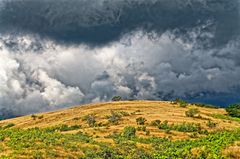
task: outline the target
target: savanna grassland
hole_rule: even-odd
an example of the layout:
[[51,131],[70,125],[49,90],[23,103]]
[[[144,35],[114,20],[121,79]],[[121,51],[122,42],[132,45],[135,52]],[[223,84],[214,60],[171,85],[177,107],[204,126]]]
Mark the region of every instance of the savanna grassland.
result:
[[210,106],[202,104],[189,104],[180,100],[175,102],[161,101],[121,101],[104,103],[90,104],[52,112],[31,115],[0,121],[0,158],[76,158],[99,159],[153,159],[151,158],[161,159],[190,158],[188,159],[201,158],[215,159],[224,158],[240,158],[240,119],[228,115],[225,109]]

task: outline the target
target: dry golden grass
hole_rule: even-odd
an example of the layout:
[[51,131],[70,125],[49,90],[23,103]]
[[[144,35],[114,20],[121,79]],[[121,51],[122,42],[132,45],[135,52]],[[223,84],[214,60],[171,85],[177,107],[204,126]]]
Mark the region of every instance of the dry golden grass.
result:
[[232,159],[240,159],[240,142],[236,142],[236,143],[228,147],[223,151],[223,155],[227,158]]
[[[14,123],[16,128],[30,128],[37,127],[42,128],[49,127],[61,124],[72,125],[81,125],[82,127],[80,130],[87,133],[90,135],[96,136],[98,141],[112,142],[111,140],[104,138],[106,136],[114,132],[118,132],[122,131],[124,127],[129,125],[137,127],[136,118],[143,117],[147,119],[146,124],[148,130],[150,130],[150,136],[166,137],[170,136],[174,139],[184,139],[189,138],[189,133],[177,132],[174,131],[170,134],[166,134],[164,130],[160,130],[156,127],[148,125],[152,123],[150,122],[158,119],[162,121],[166,120],[170,123],[181,123],[185,122],[192,123],[200,123],[203,128],[210,131],[220,129],[233,129],[240,126],[240,122],[234,121],[228,122],[224,120],[211,117],[211,114],[226,114],[225,109],[218,109],[197,107],[193,105],[183,108],[176,104],[175,105],[170,102],[164,101],[121,101],[119,102],[113,102],[90,104],[86,105],[78,106],[72,108],[51,112],[37,114],[35,115],[44,117],[41,119],[33,119],[30,115],[7,120],[0,121],[0,125],[5,125],[9,123]],[[111,114],[111,111],[119,111],[127,112],[130,116],[124,116],[118,124],[109,124],[106,116]],[[82,120],[85,116],[91,114],[95,114],[96,116],[97,123],[101,123],[107,125],[100,127],[95,127],[93,128],[88,126],[85,121]],[[196,118],[186,117],[185,112],[193,107],[199,109],[202,118]],[[215,128],[209,128],[206,124],[209,119],[218,124]],[[139,131],[138,135],[145,137],[145,132]],[[75,133],[79,131],[78,129],[73,131],[69,131],[64,133]]]

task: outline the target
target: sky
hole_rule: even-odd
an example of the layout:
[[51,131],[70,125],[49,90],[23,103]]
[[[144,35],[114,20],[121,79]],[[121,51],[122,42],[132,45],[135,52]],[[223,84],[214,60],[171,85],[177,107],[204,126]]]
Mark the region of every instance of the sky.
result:
[[200,102],[224,106],[234,103],[240,102],[240,4],[240,0],[130,0],[4,0],[0,0],[0,118],[6,118],[28,114],[53,110],[86,103],[109,101],[113,96],[118,95],[126,99],[172,100],[179,98],[192,102]]

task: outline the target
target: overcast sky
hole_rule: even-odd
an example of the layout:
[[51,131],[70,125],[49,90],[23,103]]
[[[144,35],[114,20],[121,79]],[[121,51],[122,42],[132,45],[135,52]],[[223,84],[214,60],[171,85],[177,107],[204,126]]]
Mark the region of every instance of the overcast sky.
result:
[[189,101],[210,103],[223,106],[236,102],[240,102],[240,42],[240,0],[234,0],[57,0],[0,0],[0,118],[52,110],[84,103],[108,101],[115,95],[119,95],[125,98],[138,99],[172,100],[178,97]]

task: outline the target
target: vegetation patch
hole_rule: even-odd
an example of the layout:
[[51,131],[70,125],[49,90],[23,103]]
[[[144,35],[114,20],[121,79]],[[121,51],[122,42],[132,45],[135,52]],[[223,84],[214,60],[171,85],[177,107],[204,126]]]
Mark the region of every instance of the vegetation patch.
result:
[[87,115],[83,117],[83,121],[87,121],[85,122],[91,127],[97,126],[96,125],[96,115],[94,114],[90,114],[88,115]]
[[122,132],[123,137],[128,138],[132,138],[136,136],[136,128],[132,126],[128,126],[124,128],[123,133]]
[[197,103],[192,103],[192,105],[194,105],[198,107],[210,108],[215,109],[219,109],[219,106],[211,105],[211,104]]
[[122,99],[122,97],[120,96],[114,96],[112,99],[112,101],[121,101]]
[[199,112],[200,111],[196,108],[190,108],[189,110],[185,112],[185,115],[188,117],[195,117]]
[[[170,105],[169,102],[145,101],[126,101],[124,102],[116,102],[101,104],[98,106],[90,104],[85,107],[76,107],[74,109],[66,109],[61,112],[55,112],[44,114],[44,120],[40,120],[37,116],[35,120],[29,116],[4,121],[0,121],[0,158],[70,158],[93,159],[191,159],[196,159],[200,158],[205,159],[211,159],[236,158],[239,151],[235,151],[235,148],[240,146],[235,144],[240,142],[240,129],[236,128],[239,124],[231,121],[240,121],[240,118],[224,115],[224,109],[217,110],[198,107],[191,105],[187,108],[183,108],[178,105]],[[205,113],[203,117],[199,118],[199,114],[190,111],[197,108],[202,114]],[[191,113],[188,118],[183,114],[187,111]],[[48,125],[56,125],[49,127],[45,128]],[[214,116],[220,120],[213,119]],[[40,128],[29,128],[34,126]],[[207,114],[209,118],[204,118]]]
[[144,125],[147,120],[143,117],[140,117],[136,119],[137,124],[140,125]]
[[152,121],[150,124],[150,126],[158,126],[156,127],[160,126],[161,122],[161,120],[157,120],[159,119]]
[[111,115],[108,115],[107,118],[110,123],[116,124],[121,120],[122,116],[121,114],[117,112],[111,111]]
[[179,104],[180,107],[184,107],[183,108],[188,106],[188,102],[185,101],[179,98],[176,99],[176,100],[171,103],[175,104]]
[[160,129],[169,130],[173,130],[181,132],[196,132],[201,131],[201,126],[200,124],[192,123],[186,123],[186,122],[179,124],[169,124],[168,121],[165,121],[161,123],[158,127]]
[[211,114],[210,116],[215,118],[218,119],[222,119],[227,120],[240,122],[240,118],[232,117],[227,115],[214,113],[215,114]]
[[42,115],[38,115],[32,114],[31,117],[33,120],[39,119],[43,119],[44,116]]
[[1,128],[6,129],[7,129],[12,127],[16,125],[13,123],[9,123]]
[[217,125],[218,124],[210,120],[208,120],[207,125],[209,128],[215,128]]
[[234,104],[230,105],[230,106],[226,108],[227,113],[228,111],[229,116],[234,117],[240,118],[240,104]]
[[64,125],[53,126],[55,127],[46,128],[45,130],[49,132],[60,131],[61,132],[75,130],[81,129],[81,125],[74,125],[70,126],[63,124]]
[[146,132],[147,130],[146,126],[139,126],[138,128],[137,126],[137,131],[142,131]]
[[120,147],[121,147],[122,143],[129,143],[129,140],[135,143],[151,144],[153,149],[148,157],[152,159],[185,158],[214,158],[218,159],[219,158],[223,158],[222,152],[227,146],[232,144],[236,141],[240,141],[240,129],[236,129],[238,130],[230,131],[225,131],[227,130],[210,133],[205,137],[197,138],[198,136],[197,132],[192,134],[192,138],[196,138],[197,139],[187,140],[182,140],[172,141],[171,139],[167,138],[150,137],[146,138],[137,137],[137,136],[130,138],[124,138],[126,137],[119,135],[121,134],[116,134],[112,136],[115,140],[116,144]]

